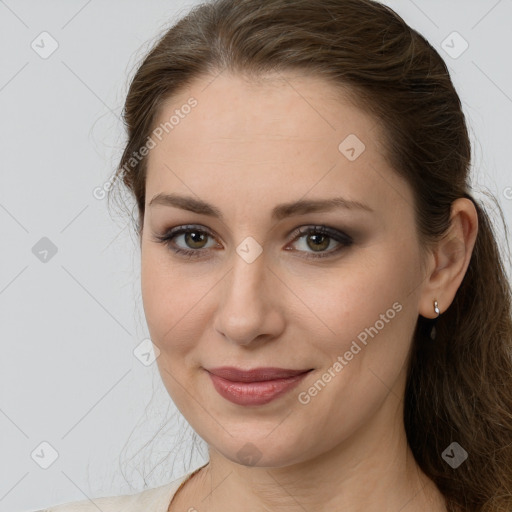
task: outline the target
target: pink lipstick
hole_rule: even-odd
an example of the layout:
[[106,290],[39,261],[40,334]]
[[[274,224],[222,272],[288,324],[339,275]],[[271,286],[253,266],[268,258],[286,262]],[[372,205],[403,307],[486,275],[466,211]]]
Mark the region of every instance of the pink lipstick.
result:
[[238,405],[264,405],[293,389],[311,370],[295,370],[270,367],[244,370],[233,367],[220,367],[207,370],[215,388],[222,397]]

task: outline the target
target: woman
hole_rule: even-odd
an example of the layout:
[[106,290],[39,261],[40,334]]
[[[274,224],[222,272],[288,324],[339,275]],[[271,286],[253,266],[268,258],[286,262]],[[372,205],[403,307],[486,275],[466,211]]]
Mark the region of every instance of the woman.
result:
[[509,283],[487,214],[470,193],[470,144],[461,104],[443,60],[431,45],[388,7],[369,0],[216,0],[195,8],[166,33],[146,57],[131,83],[124,113],[129,138],[116,175],[136,198],[141,253],[143,305],[161,376],[172,400],[209,447],[209,463],[166,485],[136,494],[56,506],[51,511],[158,511],[305,510],[512,511],[512,320]]

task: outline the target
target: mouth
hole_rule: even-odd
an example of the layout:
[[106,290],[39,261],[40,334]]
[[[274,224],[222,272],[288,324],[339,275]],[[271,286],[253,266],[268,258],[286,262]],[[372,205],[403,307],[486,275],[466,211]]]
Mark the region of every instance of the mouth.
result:
[[244,370],[234,367],[218,367],[205,370],[212,374],[229,381],[236,382],[243,382],[247,383],[252,382],[262,382],[280,379],[285,379],[306,373],[313,370],[311,369],[288,369],[272,367],[260,367],[248,370]]
[[277,368],[257,368],[250,370],[243,370],[231,367],[223,367],[206,370],[216,391],[225,399],[235,404],[245,406],[259,406],[264,405],[286,394],[298,385],[313,369],[305,370],[296,370]]

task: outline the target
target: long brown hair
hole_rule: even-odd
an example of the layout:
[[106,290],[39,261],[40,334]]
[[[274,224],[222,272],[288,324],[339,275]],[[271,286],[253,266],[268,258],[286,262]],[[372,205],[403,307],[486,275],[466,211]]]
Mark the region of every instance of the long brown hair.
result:
[[[370,113],[383,128],[388,159],[395,171],[409,183],[414,193],[416,222],[423,249],[440,239],[449,227],[451,202],[463,196],[472,200],[477,208],[479,229],[469,267],[450,307],[436,320],[437,338],[434,343],[427,336],[430,321],[419,316],[411,351],[404,402],[404,421],[409,444],[420,468],[433,480],[445,497],[449,510],[493,512],[512,510],[512,330],[511,289],[489,216],[472,194],[469,179],[471,148],[461,103],[444,62],[435,49],[390,8],[371,0],[214,0],[195,7],[160,38],[142,62],[131,83],[123,111],[128,138],[116,175],[134,196],[138,210],[138,235],[143,225],[147,158],[134,158],[150,137],[163,102],[199,77],[227,70],[255,77],[274,71],[301,70],[329,81],[351,95],[356,105]],[[446,463],[441,454],[454,441],[468,452],[468,457],[456,470]]]

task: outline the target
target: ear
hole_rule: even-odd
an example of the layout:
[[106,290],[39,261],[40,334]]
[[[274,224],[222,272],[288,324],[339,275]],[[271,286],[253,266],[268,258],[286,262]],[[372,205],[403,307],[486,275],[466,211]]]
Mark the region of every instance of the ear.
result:
[[434,310],[434,300],[437,300],[441,314],[446,311],[452,302],[468,268],[478,231],[478,215],[473,202],[467,198],[459,198],[452,203],[450,220],[451,224],[446,236],[439,241],[432,252],[419,303],[419,314],[426,318],[436,318],[437,315]]

